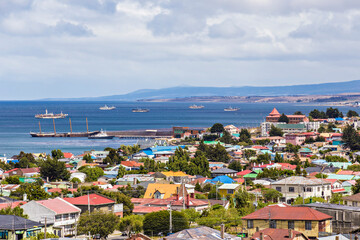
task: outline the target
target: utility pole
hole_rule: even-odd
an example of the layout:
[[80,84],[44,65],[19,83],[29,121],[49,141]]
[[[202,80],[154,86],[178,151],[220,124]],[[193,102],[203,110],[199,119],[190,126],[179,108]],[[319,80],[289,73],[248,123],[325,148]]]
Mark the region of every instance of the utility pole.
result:
[[183,195],[182,193],[183,197],[183,209],[185,210],[186,209],[185,198],[185,185],[184,180],[182,186],[183,184]]
[[44,235],[44,239],[46,239],[47,231],[47,217],[45,217],[45,224]]
[[172,233],[172,204],[171,206],[172,202],[170,200],[170,204],[169,207],[170,205],[169,209],[170,213],[170,217],[169,222],[170,220],[169,228],[169,232]]

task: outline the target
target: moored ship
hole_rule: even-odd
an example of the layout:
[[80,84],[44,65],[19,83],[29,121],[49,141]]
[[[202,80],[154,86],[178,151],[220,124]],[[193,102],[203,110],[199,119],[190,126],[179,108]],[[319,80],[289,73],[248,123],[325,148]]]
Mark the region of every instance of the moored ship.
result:
[[68,114],[60,113],[59,114],[49,113],[47,109],[46,108],[45,114],[37,114],[36,113],[35,118],[44,119],[55,119],[64,118],[68,116]]
[[225,108],[224,111],[232,111],[230,112],[234,111],[237,111],[241,108],[237,108],[229,107],[227,108]]
[[191,109],[201,109],[205,107],[202,105],[198,105],[194,104],[188,107]]
[[149,112],[151,110],[147,109],[137,108],[136,109],[132,109],[132,112],[139,113]]
[[111,106],[103,105],[105,106],[98,108],[101,110],[113,110],[117,108],[115,106]]
[[88,136],[88,139],[112,139],[116,136],[110,135],[108,135],[105,131],[101,130],[99,133]]

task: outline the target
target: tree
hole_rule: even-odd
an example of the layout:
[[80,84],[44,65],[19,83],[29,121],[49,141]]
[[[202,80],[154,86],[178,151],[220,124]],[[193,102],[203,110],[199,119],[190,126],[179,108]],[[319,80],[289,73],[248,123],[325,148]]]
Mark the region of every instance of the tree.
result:
[[330,203],[335,204],[343,204],[343,198],[342,200],[343,195],[340,193],[333,193],[330,200]]
[[118,174],[117,177],[120,178],[122,178],[125,174],[126,176],[126,171],[125,167],[124,167],[120,165],[118,170]]
[[274,162],[277,163],[282,163],[284,160],[282,156],[280,154],[276,152],[274,159]]
[[351,126],[349,125],[345,127],[343,131],[342,141],[344,142],[345,147],[347,147],[351,149],[352,151],[356,150],[360,150],[360,137],[357,131]]
[[88,212],[84,212],[86,213],[81,214],[78,224],[78,229],[79,233],[86,234],[87,234],[89,231],[92,236],[99,235],[101,239],[106,239],[109,235],[113,233],[115,229],[119,222],[119,218],[114,214],[110,212],[96,211],[95,211],[90,213]]
[[243,168],[240,161],[234,160],[228,165],[228,168],[234,170],[238,172],[242,171]]
[[197,219],[197,223],[200,225],[211,227],[225,223],[225,230],[229,229],[231,227],[241,225],[241,217],[238,212],[237,209],[233,208],[225,209],[223,206],[215,207],[217,205],[215,205],[209,210],[204,212],[202,217]]
[[93,161],[93,160],[90,154],[87,154],[83,156],[83,160],[87,161],[85,162],[88,163],[92,163]]
[[282,122],[289,123],[289,119],[284,113],[279,117],[278,122]]
[[298,176],[301,175],[301,169],[300,165],[297,165],[295,170],[295,174]]
[[0,209],[0,215],[13,215],[25,218],[27,219],[28,217],[25,213],[24,215],[24,210],[18,206],[17,206],[14,208],[13,208],[11,206],[4,208]]
[[350,110],[349,110],[346,115],[346,116],[350,118],[353,117],[359,117],[359,115],[356,111]]
[[270,188],[268,189],[264,189],[262,190],[262,194],[265,200],[265,201],[270,202],[268,201],[274,202],[278,202],[278,199],[282,197],[282,193],[281,193],[274,189]]
[[270,129],[269,134],[271,136],[282,136],[283,134],[282,130],[280,128],[276,127],[273,125],[272,125]]
[[13,175],[15,176],[10,176],[5,178],[5,182],[8,184],[19,184],[21,183],[19,177],[20,176]]
[[70,176],[69,172],[66,168],[65,163],[58,161],[58,159],[54,159],[48,158],[47,160],[43,161],[40,165],[40,174],[43,178],[47,179],[48,177],[49,181],[61,180],[68,180]]
[[52,150],[51,152],[52,158],[57,160],[58,159],[64,158],[64,155],[60,149],[56,149],[58,150]]
[[296,115],[304,115],[301,111],[297,111],[293,114]]
[[219,139],[221,142],[228,144],[232,143],[233,141],[232,135],[227,131],[225,130],[223,133],[222,137]]
[[322,173],[318,173],[314,176],[317,178],[321,179],[325,179],[329,176],[327,175]]
[[[158,235],[161,233],[166,236],[169,232],[169,228],[170,216],[169,211],[165,210],[161,210],[163,211],[154,212],[146,214],[143,223],[144,234],[151,236]],[[176,211],[172,211],[172,225],[173,227],[172,232],[176,232],[189,228],[189,223],[184,213]]]
[[218,134],[224,132],[224,130],[225,130],[223,125],[220,123],[216,123],[210,128],[210,132],[212,133],[216,133]]
[[89,182],[92,181],[97,181],[99,177],[103,176],[104,175],[104,171],[99,167],[84,166],[79,168],[79,171],[85,173],[87,176],[85,180]]
[[326,113],[322,111],[320,112],[319,110],[315,109],[309,113],[309,117],[312,117],[314,119],[323,119],[327,118]]
[[195,185],[195,191],[202,192],[202,188],[199,182],[198,181]]
[[349,162],[346,158],[334,155],[335,156],[326,156],[325,159],[327,162]]
[[292,205],[300,205],[304,203],[307,204],[315,202],[325,203],[327,201],[320,197],[312,197],[306,198],[305,197],[304,202],[302,197],[297,197],[299,198],[296,198]]
[[18,199],[23,199],[25,193],[29,201],[34,200],[41,200],[48,199],[49,197],[49,195],[39,184],[35,183],[24,183],[20,185],[21,186],[14,191],[9,195]]
[[327,108],[326,112],[326,116],[329,118],[337,118],[342,116],[342,113],[336,108],[335,108],[329,107],[331,108]]
[[140,215],[128,215],[130,216],[126,216],[120,220],[119,226],[119,230],[121,231],[125,231],[127,232],[127,236],[130,237],[132,232],[138,233],[142,231],[143,227],[144,216]]
[[183,212],[185,216],[190,224],[196,222],[199,217],[200,217],[200,213],[193,208],[188,208],[190,209],[185,209],[181,210],[182,214]]
[[317,131],[319,132],[317,133],[322,133],[326,132],[326,130],[324,126],[322,125],[320,125],[320,126]]
[[242,142],[247,142],[251,141],[251,135],[249,131],[245,128],[242,128],[239,135],[239,141]]
[[360,179],[357,179],[355,185],[354,184],[351,188],[353,194],[355,194],[360,193]]
[[79,178],[75,177],[70,180],[71,183],[75,183],[76,184],[81,183],[81,180]]

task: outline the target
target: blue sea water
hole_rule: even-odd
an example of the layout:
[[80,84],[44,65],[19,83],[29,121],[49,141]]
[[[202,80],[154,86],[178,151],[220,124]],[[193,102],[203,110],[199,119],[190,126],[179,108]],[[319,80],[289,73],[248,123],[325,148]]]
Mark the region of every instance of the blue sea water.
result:
[[[30,152],[49,152],[53,149],[61,149],[66,152],[79,154],[86,150],[101,150],[107,147],[118,147],[122,144],[136,144],[135,140],[122,140],[115,138],[111,140],[90,140],[86,138],[33,138],[28,134],[32,131],[39,132],[38,120],[34,118],[35,114],[44,113],[46,108],[49,112],[59,113],[61,112],[69,114],[68,118],[55,120],[57,132],[70,132],[69,116],[72,122],[73,131],[86,131],[86,116],[89,123],[89,130],[98,130],[103,129],[108,131],[115,130],[149,129],[170,128],[174,126],[207,127],[217,122],[225,125],[230,124],[237,126],[258,126],[275,106],[281,113],[292,114],[298,110],[306,114],[315,108],[325,110],[327,106],[314,106],[294,104],[266,103],[202,103],[206,108],[196,110],[187,108],[193,103],[178,103],[166,102],[162,103],[144,102],[54,102],[32,101],[2,101],[0,105],[0,154],[11,156],[21,151]],[[51,119],[40,119],[42,132],[53,132],[53,124]],[[134,113],[130,110],[138,107],[151,109],[149,113]],[[105,104],[117,107],[111,111],[102,111],[98,109]],[[224,108],[231,106],[241,108],[236,112],[225,112]],[[338,107],[345,114],[350,109],[357,110],[350,107]]]

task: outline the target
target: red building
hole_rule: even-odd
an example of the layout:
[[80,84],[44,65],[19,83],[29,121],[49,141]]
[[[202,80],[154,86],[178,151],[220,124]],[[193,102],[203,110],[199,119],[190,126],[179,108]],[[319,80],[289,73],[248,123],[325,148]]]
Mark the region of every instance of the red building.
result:
[[[289,119],[289,124],[297,124],[303,122],[307,122],[310,120],[305,116],[307,115],[286,115]],[[266,117],[266,122],[277,122],[281,115],[277,110],[275,107],[270,114]]]

